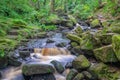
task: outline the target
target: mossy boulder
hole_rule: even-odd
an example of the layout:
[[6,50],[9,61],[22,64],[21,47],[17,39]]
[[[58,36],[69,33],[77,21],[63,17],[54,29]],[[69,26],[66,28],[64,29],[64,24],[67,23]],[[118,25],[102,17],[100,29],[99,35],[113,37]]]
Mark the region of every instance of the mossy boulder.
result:
[[100,23],[98,19],[93,20],[91,23],[91,27],[93,28],[101,26],[100,25]]
[[50,62],[54,65],[54,66],[58,72],[59,73],[63,73],[65,69],[64,69],[63,65],[58,61],[54,60]]
[[73,80],[80,80],[84,79],[84,75],[82,73],[78,73]]
[[55,71],[52,65],[44,64],[40,64],[42,63],[38,64],[40,63],[32,63],[28,64],[24,64],[22,68],[22,73],[25,75],[29,75],[27,76],[31,75],[40,74],[45,74],[54,73]]
[[94,50],[94,54],[97,60],[99,60],[106,63],[111,62],[118,62],[117,58],[114,51],[113,50],[112,45],[107,45],[109,46],[105,46],[95,49]]
[[67,34],[67,38],[71,40],[72,41],[76,42],[80,44],[82,39],[78,36],[73,34]]
[[112,38],[112,46],[116,56],[120,62],[120,35],[114,35]]
[[82,55],[78,56],[75,60],[74,59],[72,63],[73,67],[74,68],[79,71],[84,70],[90,67],[91,64],[88,60],[84,55]]
[[94,46],[94,44],[97,42],[94,42],[94,40],[93,35],[89,32],[85,32],[82,34],[82,38],[80,46],[81,46],[81,49],[86,50],[93,50]]
[[114,67],[109,66],[103,63],[97,63],[93,64],[89,69],[90,74],[91,73],[93,77],[92,78],[94,77],[95,78],[95,77],[99,79],[92,79],[93,80],[117,80],[118,79],[120,74],[120,70]]
[[66,78],[66,80],[73,80],[74,78],[78,73],[75,69],[71,69]]
[[100,44],[107,45],[111,44],[112,42],[112,36],[115,34],[113,33],[96,33],[94,37],[98,40],[99,40]]
[[79,25],[78,28],[77,26],[75,30],[74,30],[79,37],[83,31],[81,27]]

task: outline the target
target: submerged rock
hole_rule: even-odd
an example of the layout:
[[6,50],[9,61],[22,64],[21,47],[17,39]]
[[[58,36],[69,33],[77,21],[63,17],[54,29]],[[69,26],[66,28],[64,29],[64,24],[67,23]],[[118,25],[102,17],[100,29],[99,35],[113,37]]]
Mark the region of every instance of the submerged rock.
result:
[[69,73],[66,78],[66,80],[73,80],[74,78],[78,73],[75,69],[71,69]]
[[113,50],[112,45],[107,45],[109,46],[104,46],[100,48],[98,48],[94,50],[94,54],[97,60],[99,60],[106,63],[109,62],[118,62],[117,57],[116,59],[115,52]]
[[48,40],[45,42],[50,43],[56,42],[55,41],[51,39],[47,39]]
[[27,76],[31,75],[40,74],[45,74],[54,73],[55,71],[52,65],[46,64],[26,64],[24,65],[23,65],[22,69],[22,73],[25,75],[29,75]]
[[55,60],[51,61],[51,62],[54,66],[56,69],[58,73],[63,73],[65,69],[64,68],[60,62]]
[[74,59],[72,63],[73,67],[74,68],[79,71],[84,70],[90,67],[91,64],[88,60],[84,55],[82,55],[78,56],[75,60]]
[[65,47],[66,45],[66,43],[64,42],[62,42],[55,45],[58,47]]
[[73,80],[80,80],[84,79],[84,75],[82,73],[78,73]]
[[120,35],[114,35],[112,38],[112,43],[113,49],[115,53],[115,54],[119,61],[120,61]]

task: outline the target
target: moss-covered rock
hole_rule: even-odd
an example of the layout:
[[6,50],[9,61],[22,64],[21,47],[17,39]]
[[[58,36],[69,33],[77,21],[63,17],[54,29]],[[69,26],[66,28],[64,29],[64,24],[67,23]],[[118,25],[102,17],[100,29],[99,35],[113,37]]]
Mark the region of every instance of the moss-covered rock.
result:
[[54,60],[50,62],[54,65],[54,66],[58,72],[59,73],[63,73],[64,72],[64,68],[63,65],[58,61]]
[[81,40],[81,38],[73,34],[67,34],[67,38],[71,40],[72,41],[76,42],[80,44]]
[[27,76],[28,75],[29,76],[30,75],[41,74],[45,74],[54,73],[55,71],[53,67],[51,66],[53,65],[43,64],[27,64],[23,65],[22,69],[22,73]]
[[116,59],[115,52],[113,50],[112,45],[107,45],[109,46],[104,46],[100,48],[94,49],[94,54],[97,60],[99,60],[106,63],[109,62],[118,62],[117,57]]
[[94,80],[115,80],[119,79],[120,71],[120,70],[114,67],[111,67],[103,63],[97,63],[93,65],[89,68],[89,72],[93,75],[91,76],[95,77],[99,79],[91,79]]
[[75,31],[77,35],[81,35],[81,34],[83,31],[81,27],[79,25],[75,30]]
[[72,63],[73,67],[74,68],[79,71],[89,68],[91,64],[88,60],[84,55],[82,55],[78,56],[75,60],[74,59]]
[[[0,68],[4,68],[8,65],[8,61],[7,57],[3,56],[2,58],[0,55]],[[1,52],[0,54],[1,56]]]
[[84,75],[82,73],[78,73],[73,80],[80,80],[84,79]]
[[74,47],[78,46],[78,43],[74,42],[71,42],[71,46]]
[[91,27],[93,28],[101,26],[100,25],[100,23],[98,19],[93,20],[91,23]]
[[120,62],[120,35],[114,35],[112,38],[112,46],[116,56]]
[[74,78],[78,73],[75,69],[71,69],[66,78],[66,80],[73,80]]
[[97,38],[98,41],[99,39],[100,44],[107,45],[111,44],[112,42],[112,36],[115,34],[113,33],[95,33],[97,34],[93,37]]

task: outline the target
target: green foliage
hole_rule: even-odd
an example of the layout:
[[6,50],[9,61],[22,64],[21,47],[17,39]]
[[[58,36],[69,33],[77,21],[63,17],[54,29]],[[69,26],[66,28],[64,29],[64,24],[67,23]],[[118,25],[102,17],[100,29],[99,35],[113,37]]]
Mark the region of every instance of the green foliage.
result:
[[47,31],[56,30],[58,28],[54,25],[41,25],[42,30]]
[[0,57],[4,57],[5,55],[4,50],[0,50]]

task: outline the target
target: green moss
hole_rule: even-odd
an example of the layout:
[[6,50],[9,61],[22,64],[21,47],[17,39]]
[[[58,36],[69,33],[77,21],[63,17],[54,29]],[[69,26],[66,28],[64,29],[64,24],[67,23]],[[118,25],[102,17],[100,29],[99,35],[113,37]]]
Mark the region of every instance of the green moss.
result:
[[80,44],[82,39],[79,37],[73,34],[68,34],[67,37],[69,39],[72,41],[74,41]]
[[94,54],[96,58],[97,59],[101,61],[106,63],[107,62],[118,62],[117,57],[116,59],[115,53],[112,48],[112,45],[107,45],[109,46],[104,46],[100,48],[94,49]]
[[97,19],[93,20],[91,23],[91,27],[93,28],[99,26],[100,26],[99,20]]
[[91,64],[90,63],[87,58],[83,55],[81,55],[77,57],[72,63],[74,68],[80,71],[80,70],[89,68]]
[[116,56],[120,62],[120,35],[114,35],[112,38],[112,46]]

